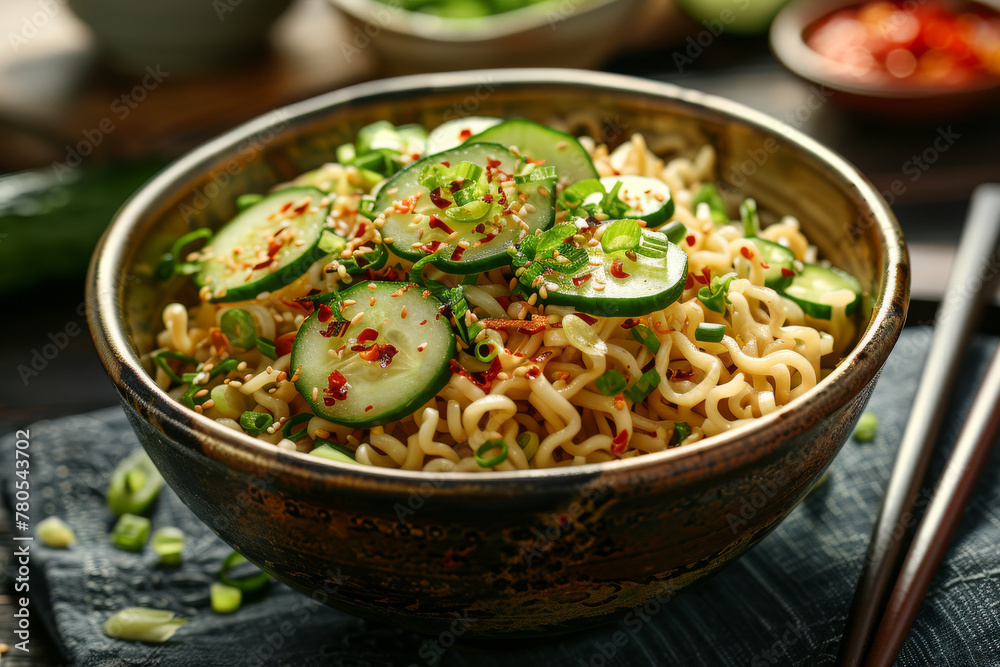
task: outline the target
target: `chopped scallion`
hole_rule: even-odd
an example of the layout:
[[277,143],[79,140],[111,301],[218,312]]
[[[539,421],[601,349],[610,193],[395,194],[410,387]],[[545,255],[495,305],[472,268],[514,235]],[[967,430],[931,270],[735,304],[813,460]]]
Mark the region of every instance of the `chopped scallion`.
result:
[[[507,459],[507,442],[501,439],[491,439],[482,444],[475,452],[475,461],[480,467],[489,468],[498,465]],[[485,453],[495,449],[499,449],[500,453],[488,459],[484,458]]]
[[198,362],[194,357],[170,350],[161,350],[151,354],[151,356],[155,364],[165,371],[170,379],[174,382],[179,384],[183,382],[182,378],[169,366],[166,360],[171,359],[177,360],[194,366],[198,366]]
[[522,450],[526,459],[531,461],[539,446],[540,442],[539,435],[529,430],[518,435],[516,439],[517,444]]
[[254,574],[238,578],[229,576],[229,572],[233,567],[249,562],[242,555],[234,551],[228,556],[224,560],[218,576],[221,582],[230,586],[237,588],[246,593],[257,591],[267,585],[270,581],[270,576],[266,572],[260,571]]
[[263,412],[245,411],[240,417],[240,424],[246,433],[256,437],[268,429],[273,424],[273,417],[268,413]]
[[605,253],[621,252],[635,249],[639,246],[641,235],[641,229],[636,220],[624,219],[610,223],[605,229],[601,239],[601,246]]
[[223,583],[215,582],[210,586],[210,597],[212,610],[217,613],[224,614],[232,613],[238,610],[242,606],[243,593],[241,589]]
[[150,643],[163,643],[170,639],[180,627],[187,623],[187,619],[177,619],[175,613],[170,611],[135,607],[119,610],[103,623],[103,629],[106,635],[112,638],[133,641],[138,641]]
[[853,437],[856,441],[864,443],[872,442],[875,438],[877,434],[878,424],[878,419],[875,414],[866,412],[862,414],[853,433]]
[[685,422],[675,422],[669,445],[671,447],[679,446],[683,441],[691,435],[691,427]]
[[126,513],[119,518],[110,535],[110,540],[114,546],[125,550],[137,552],[142,550],[149,537],[151,524],[149,518]]
[[316,456],[346,463],[357,463],[356,459],[348,449],[338,444],[324,441],[309,453]]
[[163,479],[146,453],[140,449],[133,452],[118,465],[112,474],[106,494],[107,505],[115,515],[132,514],[144,514],[156,498],[163,485]]
[[600,392],[606,396],[616,396],[622,393],[627,386],[627,380],[618,370],[609,370],[595,380],[595,385]]
[[265,337],[257,336],[257,349],[266,357],[273,359],[277,359],[277,354],[275,345],[273,341]]
[[486,339],[474,345],[473,350],[475,357],[481,362],[489,364],[498,356],[498,346],[492,340]]
[[233,346],[244,349],[249,349],[254,347],[256,343],[256,327],[252,315],[246,310],[239,308],[233,308],[224,312],[220,319],[220,328]]
[[660,342],[652,329],[642,324],[638,324],[631,328],[630,331],[632,338],[647,348],[655,355],[660,348]]
[[177,564],[181,561],[181,557],[185,544],[185,537],[182,531],[176,527],[166,526],[158,529],[153,533],[151,542],[153,550],[160,558],[160,562],[164,564]]
[[310,413],[303,414],[299,414],[289,418],[283,425],[282,430],[282,434],[283,438],[293,441],[297,441],[307,434],[307,428],[303,428],[293,434],[292,429],[293,427],[307,422],[315,416]]
[[760,222],[757,210],[757,205],[755,200],[751,198],[746,198],[739,208],[740,214],[744,229],[744,236],[748,238],[759,236],[760,232]]
[[78,542],[74,532],[71,527],[57,517],[50,516],[40,522],[37,527],[37,536],[42,543],[51,548],[66,548]]
[[624,392],[625,396],[635,403],[641,402],[648,396],[658,387],[660,380],[660,376],[657,370],[654,368],[644,372],[635,383]]
[[722,324],[710,323],[700,323],[696,329],[695,334],[695,339],[702,342],[720,343],[724,339],[726,327]]

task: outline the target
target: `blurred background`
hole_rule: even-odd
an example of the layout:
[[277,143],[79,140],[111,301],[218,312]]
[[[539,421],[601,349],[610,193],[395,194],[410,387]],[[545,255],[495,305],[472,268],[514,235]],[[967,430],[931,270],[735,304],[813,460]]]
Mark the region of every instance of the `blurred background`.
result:
[[[484,67],[555,66],[596,69],[659,80],[731,98],[789,123],[849,159],[885,194],[906,233],[915,268],[910,323],[929,323],[942,292],[971,192],[978,183],[1000,179],[1000,26],[996,5],[932,0],[858,2],[836,0],[682,0],[66,0],[5,0],[0,6],[0,295],[9,304],[0,351],[0,430],[5,433],[33,421],[115,404],[117,399],[93,351],[83,312],[83,279],[93,246],[118,207],[139,185],[174,158],[219,133],[271,109],[358,82],[399,74]],[[984,327],[1000,333],[1000,321],[991,308]]]

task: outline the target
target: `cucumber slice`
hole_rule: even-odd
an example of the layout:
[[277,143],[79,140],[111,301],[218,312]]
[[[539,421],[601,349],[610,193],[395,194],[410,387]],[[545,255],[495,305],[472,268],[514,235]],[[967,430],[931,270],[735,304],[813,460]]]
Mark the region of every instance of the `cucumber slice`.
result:
[[529,120],[520,118],[505,121],[471,137],[467,143],[488,142],[499,143],[506,147],[517,147],[519,152],[537,162],[543,160],[545,166],[555,167],[559,179],[566,177],[571,183],[590,178],[599,178],[598,174],[589,155],[577,139],[568,134]]
[[[532,263],[517,262],[525,268],[516,272],[521,291],[537,293],[541,301],[550,304],[570,306],[581,312],[601,316],[637,317],[666,307],[678,299],[683,291],[687,275],[688,256],[682,249],[670,242],[664,234],[641,228],[639,246],[634,249],[606,253],[600,243],[592,246],[586,241],[597,227],[579,231],[585,241],[577,247],[586,251],[588,263],[565,274],[558,269],[558,262],[546,263],[541,254],[536,254]],[[572,256],[575,251],[560,249],[564,256]],[[605,227],[619,221],[611,221],[601,226]],[[545,244],[544,236],[540,239],[539,246]],[[552,231],[558,231],[565,225],[560,225]]]
[[805,264],[801,272],[791,280],[790,285],[784,289],[783,294],[798,304],[807,315],[819,319],[831,319],[832,309],[830,303],[824,301],[824,297],[834,292],[850,290],[856,297],[846,306],[846,315],[853,315],[861,299],[862,287],[858,280],[848,273],[835,267],[825,267],[813,264]]
[[611,176],[599,178],[601,183],[609,193],[616,183],[622,183],[616,196],[630,208],[625,217],[643,220],[647,222],[647,228],[654,229],[668,221],[674,212],[674,204],[669,186],[659,179],[650,177],[631,175],[627,176]]
[[749,261],[763,261],[769,268],[765,269],[765,286],[779,291],[790,285],[796,272],[794,267],[795,255],[790,249],[777,243],[756,237],[750,239],[756,246],[759,252],[759,257]]
[[196,277],[198,287],[208,286],[213,294],[213,301],[226,302],[253,299],[261,292],[275,290],[289,284],[308,270],[309,266],[326,254],[319,247],[330,206],[326,194],[313,187],[292,187],[275,192],[241,212],[223,227],[202,252],[202,266]]
[[473,136],[480,133],[493,126],[503,122],[502,119],[490,117],[467,117],[447,121],[430,132],[425,144],[425,155],[430,155],[457,147]]
[[[400,282],[362,282],[341,291],[329,307],[321,306],[303,322],[295,338],[291,354],[291,368],[299,369],[296,387],[316,414],[335,423],[360,427],[382,424],[400,419],[414,412],[442,388],[450,378],[449,362],[456,352],[455,336],[447,319],[439,314],[442,303],[416,285]],[[358,339],[367,328],[376,332],[369,341],[364,335],[360,344]],[[344,378],[344,389],[337,391],[339,375]],[[354,324],[349,324],[359,313],[361,318]],[[367,361],[361,354],[373,356]]]
[[[388,180],[379,191],[373,210],[386,218],[381,230],[382,239],[390,239],[393,253],[414,262],[430,254],[440,253],[432,262],[434,266],[451,273],[466,274],[475,273],[509,264],[507,250],[525,236],[550,226],[555,217],[555,186],[552,178],[518,184],[509,178],[523,161],[499,144],[464,144],[414,163]],[[455,205],[455,195],[448,186],[432,189],[421,183],[429,170],[456,168],[464,162],[482,167],[477,183],[483,195],[462,206]],[[518,213],[511,213],[507,202],[517,202],[523,206]],[[527,227],[522,229],[516,218],[523,220]],[[467,248],[458,245],[465,240]]]

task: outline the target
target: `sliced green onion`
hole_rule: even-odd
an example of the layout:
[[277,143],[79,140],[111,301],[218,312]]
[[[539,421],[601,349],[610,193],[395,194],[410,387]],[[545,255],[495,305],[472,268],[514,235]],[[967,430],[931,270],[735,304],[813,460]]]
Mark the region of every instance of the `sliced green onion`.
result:
[[187,623],[187,619],[177,619],[175,613],[170,611],[136,607],[121,609],[103,623],[103,630],[108,637],[130,641],[137,641],[149,643],[163,643],[170,639],[180,627]]
[[639,403],[652,393],[658,386],[660,382],[660,376],[656,369],[654,368],[646,372],[630,387],[624,391],[625,396],[635,403]]
[[[601,238],[601,247],[605,253],[612,253],[633,250],[639,246],[641,237],[641,229],[636,220],[624,219],[610,223],[605,229]],[[619,181],[616,185],[620,185]]]
[[877,434],[878,424],[878,419],[875,414],[866,412],[861,416],[853,433],[853,437],[856,441],[864,443],[872,442],[875,438]]
[[610,218],[615,219],[620,218],[628,213],[629,207],[618,195],[620,189],[622,185],[622,181],[616,181],[611,190],[607,192],[601,201],[600,207]]
[[627,380],[619,371],[611,369],[607,371],[595,380],[595,385],[600,392],[606,396],[616,396],[622,393],[627,386]]
[[650,350],[655,355],[660,348],[660,342],[651,328],[641,324],[632,327],[630,331],[632,338]]
[[369,195],[364,195],[360,200],[358,204],[358,212],[373,221],[377,216],[374,210],[375,198]]
[[[489,468],[498,465],[507,459],[507,442],[501,439],[491,439],[482,444],[475,452],[475,461],[480,467]],[[500,448],[500,453],[489,459],[483,458],[485,452]]]
[[214,403],[214,409],[218,411],[221,416],[231,419],[239,420],[242,412],[242,395],[235,389],[230,388],[228,384],[219,384],[211,389],[209,394],[210,398]]
[[526,459],[531,461],[539,446],[540,442],[539,435],[529,430],[518,435],[516,439],[517,444],[522,450]]
[[259,571],[255,574],[238,578],[230,577],[228,573],[234,567],[244,563],[248,563],[245,557],[234,551],[228,556],[224,560],[218,576],[219,580],[223,583],[239,589],[245,593],[254,592],[266,586],[270,581],[270,575],[263,571]]
[[492,204],[477,199],[474,200],[464,205],[453,206],[445,209],[444,215],[452,221],[462,223],[469,223],[476,222],[486,217],[493,208]]
[[78,542],[72,528],[56,516],[50,516],[40,522],[36,529],[37,536],[42,543],[51,548],[66,548]]
[[[144,450],[138,449],[125,458],[113,471],[106,494],[106,504],[117,517],[126,514],[144,514],[156,498],[163,485],[162,477]],[[141,473],[141,484],[137,484],[140,480],[137,473]]]
[[409,279],[414,283],[432,290],[444,288],[444,284],[440,282],[423,278],[422,274],[425,267],[434,261],[444,256],[450,248],[442,248],[433,253],[424,256],[417,260],[412,266],[409,272]]
[[679,445],[687,438],[691,435],[691,427],[685,422],[675,422],[673,431],[669,445],[671,448]]
[[149,518],[127,513],[120,516],[110,535],[110,540],[113,545],[124,550],[137,552],[142,550],[149,537],[151,524]]
[[271,414],[264,412],[245,411],[240,416],[239,421],[241,426],[247,434],[256,437],[268,429],[273,423],[273,418]]
[[163,282],[176,275],[190,275],[200,270],[200,262],[192,262],[180,261],[185,246],[197,240],[210,238],[213,234],[212,230],[205,228],[201,228],[188,233],[177,239],[173,244],[170,251],[163,254],[154,272],[155,277]]
[[479,180],[483,172],[483,168],[479,165],[468,161],[463,161],[453,167],[452,181],[456,181],[473,183]]
[[214,612],[221,614],[225,614],[232,613],[238,610],[242,605],[243,593],[241,589],[222,583],[216,582],[211,585],[210,590],[211,607]]
[[155,364],[165,371],[170,379],[174,382],[179,384],[183,382],[182,378],[174,371],[169,366],[166,359],[173,359],[196,366],[198,365],[198,361],[193,357],[182,353],[169,350],[161,350],[153,353],[151,356]]
[[744,229],[744,236],[748,238],[755,237],[760,234],[760,222],[757,210],[757,205],[755,199],[748,198],[740,205],[739,210]]
[[314,415],[307,413],[303,413],[291,417],[283,424],[282,431],[283,438],[295,442],[307,435],[308,427],[301,429],[293,434],[292,429],[293,427],[309,421]]
[[687,234],[687,229],[685,225],[678,221],[673,221],[655,230],[667,237],[668,241],[677,245]]
[[241,211],[251,207],[264,199],[265,195],[257,193],[247,193],[237,197],[236,204],[238,210]]
[[454,202],[456,206],[464,206],[479,199],[484,193],[475,182],[467,187],[457,190],[453,194]]
[[153,533],[151,544],[154,551],[159,557],[161,563],[174,565],[180,563],[182,554],[185,544],[185,537],[183,532],[178,528],[169,526],[159,528]]
[[257,348],[261,353],[261,354],[270,359],[277,359],[277,354],[274,342],[264,337],[258,336],[257,339]]
[[730,222],[724,201],[722,199],[716,187],[710,183],[704,183],[692,199],[692,208],[697,214],[697,208],[700,203],[705,203],[708,205],[711,217],[714,223],[718,225],[726,225]]
[[656,259],[662,258],[666,256],[669,250],[669,239],[656,233],[649,232],[640,236],[639,245],[633,250],[638,254]]
[[357,463],[356,459],[348,449],[338,444],[327,441],[324,441],[309,453],[316,456],[346,463]]
[[597,179],[584,179],[567,187],[559,196],[559,203],[561,208],[566,208],[572,211],[584,204],[589,199],[594,195],[599,194],[601,199],[605,196],[606,190],[603,184]]
[[238,308],[233,308],[224,312],[220,319],[220,328],[232,345],[244,349],[254,348],[256,341],[256,326],[252,316],[248,311]]
[[[228,358],[214,365],[212,369],[208,373],[208,379],[209,381],[221,374],[225,374],[234,371],[240,363],[236,358]],[[181,376],[183,382],[193,383],[196,378],[205,371],[199,370],[195,372],[186,373]],[[201,383],[195,386],[200,387],[205,383]]]
[[498,356],[498,347],[494,341],[487,339],[475,344],[473,347],[474,356],[481,362],[489,364]]
[[347,143],[338,146],[335,152],[337,163],[344,165],[352,164],[357,156],[354,144],[352,143]]
[[722,324],[712,323],[700,323],[696,329],[695,334],[695,339],[702,342],[720,343],[724,339],[726,327]]
[[708,309],[721,314],[725,314],[726,310],[726,304],[732,303],[728,297],[728,291],[730,283],[736,278],[736,273],[728,273],[724,275],[713,277],[711,281],[710,286],[706,286],[699,289],[697,297]]

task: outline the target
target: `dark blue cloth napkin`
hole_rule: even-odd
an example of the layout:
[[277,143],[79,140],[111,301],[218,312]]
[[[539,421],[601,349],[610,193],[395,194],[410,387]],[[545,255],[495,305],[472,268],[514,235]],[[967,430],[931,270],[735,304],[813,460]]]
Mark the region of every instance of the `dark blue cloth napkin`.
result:
[[[47,549],[36,541],[32,547],[32,610],[43,616],[68,661],[81,665],[344,665],[411,665],[599,667],[633,665],[829,665],[833,662],[874,519],[929,345],[930,329],[907,329],[885,367],[868,409],[879,417],[878,438],[871,444],[848,442],[830,469],[830,477],[752,551],[714,577],[694,585],[665,604],[650,603],[614,624],[584,633],[545,640],[463,643],[460,622],[453,633],[427,637],[355,618],[320,605],[275,581],[265,599],[246,603],[235,615],[216,615],[209,608],[208,589],[228,548],[166,488],[151,515],[154,526],[176,525],[188,536],[183,566],[159,567],[150,548],[138,556],[109,547],[107,535],[112,522],[102,496],[114,464],[139,445],[119,408],[34,424],[30,429],[32,521],[56,514],[75,528],[80,543],[68,550]],[[1000,455],[994,453],[899,658],[899,666],[1000,665]],[[166,644],[153,646],[108,639],[100,627],[109,614],[128,605],[167,608],[191,618]],[[933,473],[938,474],[964,418],[997,341],[979,338],[970,346],[941,440],[945,446],[935,459]],[[0,441],[2,460],[13,462],[13,436]],[[8,477],[4,497],[11,504],[14,490]],[[932,488],[927,487],[920,497],[925,505]],[[1,467],[10,476],[14,464]]]

